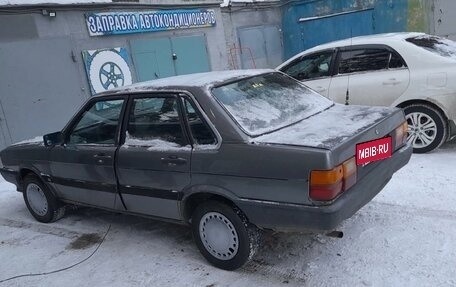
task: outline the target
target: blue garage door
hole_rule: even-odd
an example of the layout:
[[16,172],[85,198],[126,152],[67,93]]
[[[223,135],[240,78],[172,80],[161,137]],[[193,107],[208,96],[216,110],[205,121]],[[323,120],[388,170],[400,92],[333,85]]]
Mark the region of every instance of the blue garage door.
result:
[[373,9],[365,9],[367,10],[356,11],[345,13],[341,13],[324,16],[317,18],[305,18],[299,20],[304,50],[315,46],[321,44],[337,40],[363,35],[368,35],[374,33]]
[[164,38],[141,40],[131,41],[131,47],[132,55],[136,70],[138,80],[143,81],[179,75],[202,72],[209,72],[210,68],[206,46],[206,40],[204,35],[192,36],[170,38]]
[[199,72],[206,72],[210,71],[210,67],[207,53],[205,37],[201,35],[202,36],[197,36],[179,37],[171,39],[173,52],[176,56],[175,65],[175,75],[181,75]]
[[132,55],[136,70],[138,80],[143,81],[166,77],[173,76],[175,75],[174,63],[172,58],[171,43],[169,38],[161,38],[163,39],[145,40],[132,41],[131,46]]

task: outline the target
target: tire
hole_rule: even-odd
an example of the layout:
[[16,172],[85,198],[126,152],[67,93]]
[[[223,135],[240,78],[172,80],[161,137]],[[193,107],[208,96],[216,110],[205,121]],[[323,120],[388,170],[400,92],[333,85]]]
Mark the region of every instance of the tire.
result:
[[65,212],[65,206],[57,199],[43,182],[35,175],[28,175],[24,178],[23,185],[23,194],[24,200],[29,211],[37,221],[45,223],[53,222],[63,217]]
[[409,126],[408,133],[408,141],[412,144],[414,153],[426,153],[434,150],[440,147],[446,140],[448,136],[448,126],[444,116],[437,109],[425,104],[413,104],[404,108],[405,115]]
[[192,216],[192,230],[194,238],[199,249],[203,256],[214,266],[226,270],[234,270],[241,267],[252,258],[258,248],[259,236],[257,228],[248,223],[247,219],[239,209],[231,207],[221,202],[209,200],[203,203],[198,206]]

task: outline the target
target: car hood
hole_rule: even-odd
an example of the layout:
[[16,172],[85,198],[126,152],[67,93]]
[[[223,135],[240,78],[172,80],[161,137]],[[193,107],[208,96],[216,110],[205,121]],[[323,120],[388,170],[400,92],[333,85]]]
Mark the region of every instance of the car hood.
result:
[[14,143],[1,150],[2,155],[4,156],[6,152],[17,152],[16,156],[18,156],[22,153],[20,152],[24,150],[34,149],[38,147],[44,147],[43,137],[41,135],[40,137],[36,137],[32,139],[29,139]]
[[393,115],[402,112],[399,108],[356,106],[348,106],[337,104],[313,116],[303,120],[293,125],[289,126],[268,134],[257,137],[251,140],[257,143],[290,145],[322,148],[332,150],[341,145],[353,138],[352,144],[362,141],[367,141],[387,135],[393,129],[400,124],[403,119],[403,114],[392,123],[383,126],[373,134],[370,134],[363,137],[360,135],[366,132]]

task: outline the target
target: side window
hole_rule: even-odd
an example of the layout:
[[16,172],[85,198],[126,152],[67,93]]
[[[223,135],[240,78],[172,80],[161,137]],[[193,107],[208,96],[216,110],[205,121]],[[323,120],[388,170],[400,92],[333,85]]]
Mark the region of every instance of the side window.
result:
[[200,115],[197,111],[197,109],[191,101],[186,98],[183,99],[184,107],[187,117],[187,119],[192,137],[195,143],[199,145],[217,145],[217,139],[213,132],[204,119]]
[[292,64],[283,70],[283,72],[294,78],[298,80],[303,80],[324,77],[330,75],[330,66],[333,55],[332,51],[322,53],[314,54],[302,58],[298,61]]
[[406,68],[407,66],[403,59],[397,53],[393,52],[391,53],[391,57],[390,59],[388,68],[391,69],[395,69]]
[[373,71],[387,69],[388,67],[390,56],[390,52],[385,49],[360,49],[356,50],[348,51],[344,51],[340,54],[339,67],[339,74],[355,73],[356,72]]
[[184,135],[179,117],[177,97],[151,97],[149,98],[140,98],[134,99],[130,110],[127,129],[127,144],[139,145],[162,146],[170,146],[177,147],[185,145]]
[[93,104],[89,109],[84,112],[74,127],[67,140],[67,144],[115,144],[120,115],[121,113],[124,100],[108,100],[104,101],[100,101]]

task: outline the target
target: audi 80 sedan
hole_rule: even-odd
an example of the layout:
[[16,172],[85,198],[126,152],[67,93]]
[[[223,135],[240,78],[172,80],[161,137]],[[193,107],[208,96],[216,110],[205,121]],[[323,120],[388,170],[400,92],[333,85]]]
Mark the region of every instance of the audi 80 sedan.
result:
[[[258,245],[258,230],[333,230],[341,221],[350,217],[382,190],[396,171],[408,163],[413,149],[407,142],[407,126],[403,111],[397,108],[338,105],[318,94],[285,74],[271,70],[215,72],[181,76],[136,84],[103,93],[88,100],[62,131],[45,135],[40,142],[27,142],[10,146],[1,152],[1,174],[6,180],[15,184],[23,196],[30,213],[40,222],[51,222],[63,217],[66,205],[81,205],[155,218],[190,225],[198,248],[207,260],[217,267],[229,270],[239,268],[252,257]],[[384,159],[360,163],[358,157],[374,156],[374,146],[360,149],[357,156],[357,146],[374,143],[380,140],[387,155]]]

